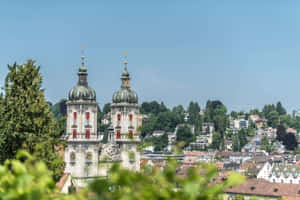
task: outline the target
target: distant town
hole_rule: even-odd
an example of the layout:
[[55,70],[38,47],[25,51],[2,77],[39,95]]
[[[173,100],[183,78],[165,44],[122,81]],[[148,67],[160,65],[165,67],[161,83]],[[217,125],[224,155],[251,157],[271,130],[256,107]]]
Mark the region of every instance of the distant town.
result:
[[[170,157],[176,159],[180,164],[176,174],[185,177],[188,169],[196,166],[200,163],[214,163],[218,170],[218,181],[226,180],[229,172],[234,171],[247,177],[247,181],[241,185],[225,189],[226,199],[234,199],[241,195],[247,199],[254,196],[272,199],[288,197],[299,197],[300,171],[300,110],[295,110],[291,116],[280,102],[265,105],[262,110],[256,109],[250,110],[249,112],[237,111],[228,112],[226,106],[220,100],[207,100],[205,108],[200,108],[198,102],[191,101],[186,110],[181,104],[170,109],[162,102],[153,101],[149,102],[144,102],[138,105],[138,96],[130,87],[130,76],[127,70],[127,59],[124,63],[125,68],[121,75],[122,84],[120,89],[112,95],[112,103],[105,104],[103,108],[98,107],[93,89],[84,90],[82,86],[87,87],[87,71],[83,61],[79,71],[79,84],[70,91],[68,99],[63,99],[55,104],[50,103],[52,112],[57,120],[67,115],[67,131],[62,138],[67,138],[67,147],[65,151],[66,173],[70,174],[78,187],[84,187],[84,183],[79,180],[100,176],[107,176],[109,167],[100,169],[97,164],[103,162],[104,156],[112,163],[120,161],[124,167],[134,171],[138,171],[147,165],[157,167],[162,170]],[[90,151],[90,167],[86,168],[86,162],[83,158],[86,151]],[[66,192],[71,182],[66,182],[61,185],[61,192]],[[90,123],[90,129],[80,130],[80,125]],[[84,147],[83,155],[75,155],[76,149]],[[129,150],[134,156],[130,158],[123,153]],[[101,144],[99,156],[97,152],[99,144]],[[142,151],[137,150],[139,146],[143,146]],[[92,114],[83,114],[90,111]],[[82,104],[82,108],[77,106]],[[75,161],[78,157],[79,161]]]

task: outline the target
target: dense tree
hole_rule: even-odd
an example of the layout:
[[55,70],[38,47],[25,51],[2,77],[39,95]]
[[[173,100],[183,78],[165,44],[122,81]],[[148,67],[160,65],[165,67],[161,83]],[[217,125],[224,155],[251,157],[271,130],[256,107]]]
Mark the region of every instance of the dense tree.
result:
[[152,114],[156,115],[161,112],[165,112],[168,111],[167,107],[165,106],[163,102],[162,101],[160,105],[157,101],[152,101],[150,102],[143,102],[141,106],[141,113],[146,114]]
[[184,147],[187,147],[188,146],[190,142],[192,142],[194,138],[193,139],[193,135],[189,126],[185,125],[184,126],[180,126],[177,130],[176,137],[176,141],[179,142],[184,142]]
[[285,115],[286,114],[286,110],[285,109],[282,105],[281,102],[278,102],[276,106],[276,110],[279,115]]
[[104,115],[110,112],[111,108],[110,110],[110,103],[106,103],[104,106],[102,111],[103,115]]
[[157,115],[157,123],[155,125],[155,130],[163,130],[167,132],[172,132],[174,131],[176,126],[180,121],[179,117],[174,113],[170,111],[166,111],[168,112],[162,112]]
[[188,122],[191,124],[195,125],[195,129],[197,133],[198,132],[201,130],[201,123],[200,108],[199,104],[196,102],[190,102],[190,103],[187,110],[189,114],[189,118]]
[[249,113],[251,115],[257,115],[261,116],[261,111],[260,113],[259,109],[251,109]]
[[228,124],[227,109],[220,101],[209,101],[208,99],[206,106],[205,117],[204,117],[205,122],[212,122],[216,125],[215,126],[216,131],[220,132],[222,137]]
[[211,148],[219,150],[221,150],[224,142],[224,140],[222,136],[219,132],[215,132],[213,135],[212,144],[211,143]]
[[153,137],[152,140],[154,148],[154,151],[163,151],[165,147],[166,148],[168,144],[168,136],[166,132],[165,134],[164,134],[161,136],[157,137]]
[[241,129],[237,134],[233,136],[234,140],[233,138],[233,151],[241,151],[242,148],[246,145],[248,141],[247,140],[247,136],[248,134],[247,129]]
[[277,127],[277,131],[276,136],[277,134],[276,138],[278,141],[282,141],[283,142],[286,135],[286,128],[282,125],[278,125]]
[[237,119],[238,117],[238,113],[236,111],[232,111],[230,114],[230,115],[233,119]]
[[144,137],[148,135],[152,134],[155,129],[155,128],[157,121],[157,117],[155,116],[151,116],[147,119],[143,120],[143,123],[141,129],[141,136]]
[[44,95],[44,90],[41,90],[42,78],[39,72],[40,68],[35,65],[34,61],[29,60],[23,65],[17,65],[15,62],[12,66],[8,65],[9,72],[7,76],[6,76],[4,88],[5,96],[1,99],[0,120],[0,162],[3,162],[7,159],[15,158],[17,151],[21,148],[25,149],[36,156],[38,159],[43,160],[54,174],[54,178],[57,180],[63,172],[63,159],[58,154],[56,148],[61,147],[60,135],[62,131],[50,111],[50,106],[46,101]]
[[184,121],[185,114],[185,110],[183,106],[182,105],[178,105],[178,106],[173,107],[172,112],[176,114],[179,118],[180,119],[180,123],[183,123]]
[[297,140],[295,134],[291,133],[287,133],[284,138],[283,143],[286,149],[290,150],[294,150],[296,149],[298,145]]
[[51,111],[56,119],[58,120],[62,117],[66,115],[67,110],[67,106],[66,105],[67,99],[61,99],[60,101],[52,106],[51,107]]

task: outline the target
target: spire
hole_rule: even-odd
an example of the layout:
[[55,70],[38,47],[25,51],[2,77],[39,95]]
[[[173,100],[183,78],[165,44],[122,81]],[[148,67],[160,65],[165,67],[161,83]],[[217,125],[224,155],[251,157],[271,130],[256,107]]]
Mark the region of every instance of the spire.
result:
[[127,63],[128,65],[127,58],[128,53],[126,50],[124,53],[124,70],[127,71]]
[[82,85],[86,86],[88,85],[87,80],[87,69],[85,65],[85,60],[84,51],[85,47],[83,44],[81,47],[81,66],[79,67],[78,74],[79,78],[78,81],[78,85]]
[[127,70],[127,63],[128,65],[127,58],[128,53],[126,50],[124,53],[124,71],[122,73],[121,77],[122,83],[121,88],[130,88],[130,76]]

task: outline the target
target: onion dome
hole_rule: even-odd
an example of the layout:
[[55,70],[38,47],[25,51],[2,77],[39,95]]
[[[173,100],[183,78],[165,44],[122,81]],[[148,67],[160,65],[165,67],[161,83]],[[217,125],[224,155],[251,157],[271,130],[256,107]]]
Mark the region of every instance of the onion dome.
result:
[[87,74],[88,75],[86,66],[84,64],[84,56],[81,57],[82,61],[80,68],[79,66],[78,75],[78,81],[77,85],[70,90],[69,95],[69,100],[72,101],[78,101],[83,100],[83,101],[87,100],[94,101],[96,100],[96,95],[95,90],[88,86],[87,78]]
[[122,83],[120,90],[116,91],[113,95],[113,97],[112,99],[113,103],[126,103],[137,104],[138,102],[138,97],[136,93],[132,90],[130,88],[130,75],[128,71],[127,70],[127,57],[125,57],[124,66],[124,70],[121,75],[121,79]]

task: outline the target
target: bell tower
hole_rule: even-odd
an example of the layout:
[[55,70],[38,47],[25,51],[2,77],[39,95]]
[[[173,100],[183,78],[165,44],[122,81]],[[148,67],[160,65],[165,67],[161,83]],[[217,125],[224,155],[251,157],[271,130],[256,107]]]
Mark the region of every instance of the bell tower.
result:
[[140,143],[140,134],[138,129],[141,125],[140,108],[138,104],[138,97],[136,93],[130,89],[130,75],[127,69],[127,54],[125,54],[124,69],[121,76],[121,82],[122,82],[120,90],[116,91],[113,96],[111,107],[111,117],[112,127],[113,132],[112,136],[114,140],[119,146],[120,150],[121,164],[124,168],[127,168],[134,171],[140,171],[140,153],[138,150],[138,146]]
[[98,145],[100,141],[97,130],[97,120],[98,104],[96,100],[96,93],[92,88],[88,86],[87,75],[88,77],[87,69],[84,61],[85,57],[82,53],[81,60],[81,65],[78,70],[78,80],[77,85],[70,90],[67,105],[67,125],[65,137],[67,145],[65,149],[65,164],[66,162],[65,172],[70,174],[77,182],[79,187],[82,184],[84,180],[90,177],[94,177],[98,175]]

